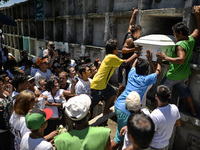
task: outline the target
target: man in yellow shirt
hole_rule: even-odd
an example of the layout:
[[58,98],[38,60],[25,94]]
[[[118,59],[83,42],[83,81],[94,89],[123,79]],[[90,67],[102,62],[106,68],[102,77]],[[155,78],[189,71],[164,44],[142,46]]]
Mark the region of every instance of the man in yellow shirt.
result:
[[[106,51],[106,55],[103,61],[102,62],[100,67],[94,77],[91,83],[91,93],[92,103],[90,108],[92,109],[97,105],[100,100],[102,100],[102,97],[104,97],[106,102],[105,107],[103,113],[104,114],[108,113],[110,104],[111,104],[115,97],[116,93],[114,89],[108,84],[110,77],[113,75],[115,68],[120,66],[121,65],[127,65],[131,63],[134,59],[138,57],[138,55],[139,54],[135,53],[128,59],[124,60],[116,56],[118,52],[118,40],[114,39],[110,39],[106,42],[105,47]],[[140,49],[139,53],[141,51]]]

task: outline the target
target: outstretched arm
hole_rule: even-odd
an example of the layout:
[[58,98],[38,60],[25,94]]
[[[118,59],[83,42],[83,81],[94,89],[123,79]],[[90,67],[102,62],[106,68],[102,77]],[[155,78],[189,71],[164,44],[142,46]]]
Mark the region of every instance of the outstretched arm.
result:
[[135,16],[139,10],[140,9],[134,9],[133,13],[130,20],[129,25],[128,32],[130,32],[131,25],[134,25],[134,20]]
[[176,46],[176,51],[177,57],[174,58],[166,56],[167,55],[163,52],[164,53],[159,52],[155,55],[160,59],[168,61],[175,64],[179,64],[183,65],[185,62],[185,50],[180,46]]
[[196,17],[198,28],[194,30],[192,34],[189,36],[192,36],[195,40],[195,42],[200,34],[200,13],[199,15],[200,10],[200,6],[194,6],[194,12]]
[[151,50],[147,50],[146,52],[146,56],[148,60],[152,70],[152,72],[155,72],[156,70],[154,65],[152,61],[152,52],[149,51]]
[[134,44],[133,39],[132,38],[128,38],[128,40],[127,38],[124,44],[122,49],[122,53],[131,53],[139,50],[141,47],[137,46],[133,47],[135,48],[131,48]]
[[129,58],[125,60],[124,61],[122,64],[122,66],[126,66],[131,63],[134,59],[140,56],[141,52],[142,51],[137,51],[139,52],[135,53]]

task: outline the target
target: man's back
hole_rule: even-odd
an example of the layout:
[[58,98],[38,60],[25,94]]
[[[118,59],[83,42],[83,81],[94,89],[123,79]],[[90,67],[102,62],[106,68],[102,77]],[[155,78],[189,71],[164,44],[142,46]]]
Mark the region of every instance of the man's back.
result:
[[102,63],[98,71],[95,75],[91,83],[91,89],[100,90],[101,90],[105,89],[110,78],[114,72],[115,68],[120,66],[123,62],[123,60],[117,57],[117,56],[113,54],[110,54],[106,55],[106,56],[102,62]]
[[80,130],[74,130],[67,133],[64,133],[55,137],[54,140],[57,150],[69,149],[90,150],[104,150],[109,137],[110,131],[110,129],[102,127],[90,127]]
[[53,150],[53,147],[50,142],[47,141],[43,138],[31,138],[30,135],[29,137],[30,133],[26,133],[23,137],[21,142],[20,145],[20,149],[23,150],[45,150],[43,149],[48,150]]
[[180,117],[180,114],[178,109],[176,105],[172,104],[168,104],[167,106],[161,107],[156,108],[151,114],[150,116],[153,121],[155,125],[155,133],[152,141],[150,145],[150,146],[156,148],[163,148],[169,145],[169,140],[172,134],[173,128],[176,122]]
[[116,107],[122,111],[128,114],[130,114],[130,112],[126,109],[125,104],[126,97],[127,97],[130,92],[135,91],[139,93],[141,100],[148,86],[152,84],[156,83],[157,79],[157,74],[155,73],[148,75],[142,76],[144,75],[138,75],[136,72],[136,68],[134,67],[130,70],[129,74],[126,88],[123,93],[119,96],[115,104],[115,108]]

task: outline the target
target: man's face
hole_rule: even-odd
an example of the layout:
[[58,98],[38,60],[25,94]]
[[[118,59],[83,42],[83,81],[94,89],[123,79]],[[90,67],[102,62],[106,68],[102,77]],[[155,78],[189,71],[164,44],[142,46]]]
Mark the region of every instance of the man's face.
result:
[[91,69],[91,73],[93,76],[97,73],[97,69],[96,66],[93,66]]
[[43,69],[47,69],[48,67],[48,63],[46,62],[44,62],[40,64],[39,67]]
[[66,83],[67,79],[66,74],[62,73],[60,75],[59,73],[59,78],[60,84],[62,84]]
[[86,67],[85,70],[85,72],[88,78],[89,77],[91,76],[91,72],[89,68],[90,67]]
[[141,31],[139,30],[136,32],[135,32],[133,36],[134,36],[134,38],[138,39],[141,33]]
[[6,89],[4,82],[0,81],[0,93],[3,93]]
[[69,78],[74,78],[76,76],[76,72],[74,68],[72,67],[68,70],[70,70],[69,76],[71,77]]

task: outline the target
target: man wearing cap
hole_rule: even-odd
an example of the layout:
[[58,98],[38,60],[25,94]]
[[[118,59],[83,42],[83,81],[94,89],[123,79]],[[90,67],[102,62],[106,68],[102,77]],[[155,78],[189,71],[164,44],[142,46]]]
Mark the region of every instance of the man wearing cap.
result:
[[[144,107],[145,108],[142,108],[142,104],[140,100],[140,95],[136,92],[134,91],[130,93],[129,94],[127,97],[125,102],[126,108],[131,114],[136,115],[134,114],[139,114],[143,113],[149,116],[150,116],[150,113],[148,109]],[[124,141],[122,149],[123,150],[131,145],[131,143],[128,137],[128,133],[124,131],[128,130],[127,129],[127,126],[126,126],[122,128],[120,132],[120,136],[124,135]],[[125,136],[124,134],[125,132]]]
[[53,111],[51,109],[47,108],[42,110],[36,108],[32,110],[26,115],[25,119],[27,127],[28,128],[31,130],[31,133],[29,132],[25,134],[22,138],[20,145],[20,149],[23,150],[53,150],[53,148],[52,144],[44,139],[44,130],[46,129],[47,125],[47,120],[53,115]]
[[[147,52],[147,57],[149,61],[149,63],[145,60],[141,59],[136,59],[133,64],[128,76],[127,86],[126,87],[124,91],[117,99],[115,103],[115,112],[117,116],[118,129],[117,130],[116,135],[111,145],[113,149],[114,149],[118,148],[121,143],[123,142],[124,136],[120,136],[120,132],[121,128],[127,124],[128,116],[129,118],[130,112],[126,109],[125,102],[125,101],[127,97],[130,92],[135,91],[140,95],[140,98],[141,100],[148,86],[156,83],[157,79],[157,76],[160,74],[161,70],[161,59],[157,60],[157,69],[155,69],[151,59],[152,59],[152,55],[148,50]],[[149,74],[148,76],[148,72],[149,64],[150,63],[151,66],[155,73]]]
[[68,116],[75,124],[75,129],[69,132],[59,135],[54,138],[54,142],[57,150],[69,149],[70,150],[83,150],[87,148],[87,150],[99,150],[110,149],[110,129],[103,127],[90,127],[88,123],[88,120],[90,116],[90,111],[89,111],[91,103],[91,100],[89,96],[85,94],[81,94],[81,95],[71,98],[64,104],[63,105],[65,109],[65,112]]
[[52,73],[48,68],[47,70],[48,66],[48,62],[49,62],[47,57],[39,57],[36,61],[36,65],[40,67],[39,68],[36,73],[34,77],[35,79],[35,83],[38,88],[39,86],[38,80],[42,77],[48,80],[51,78]]

